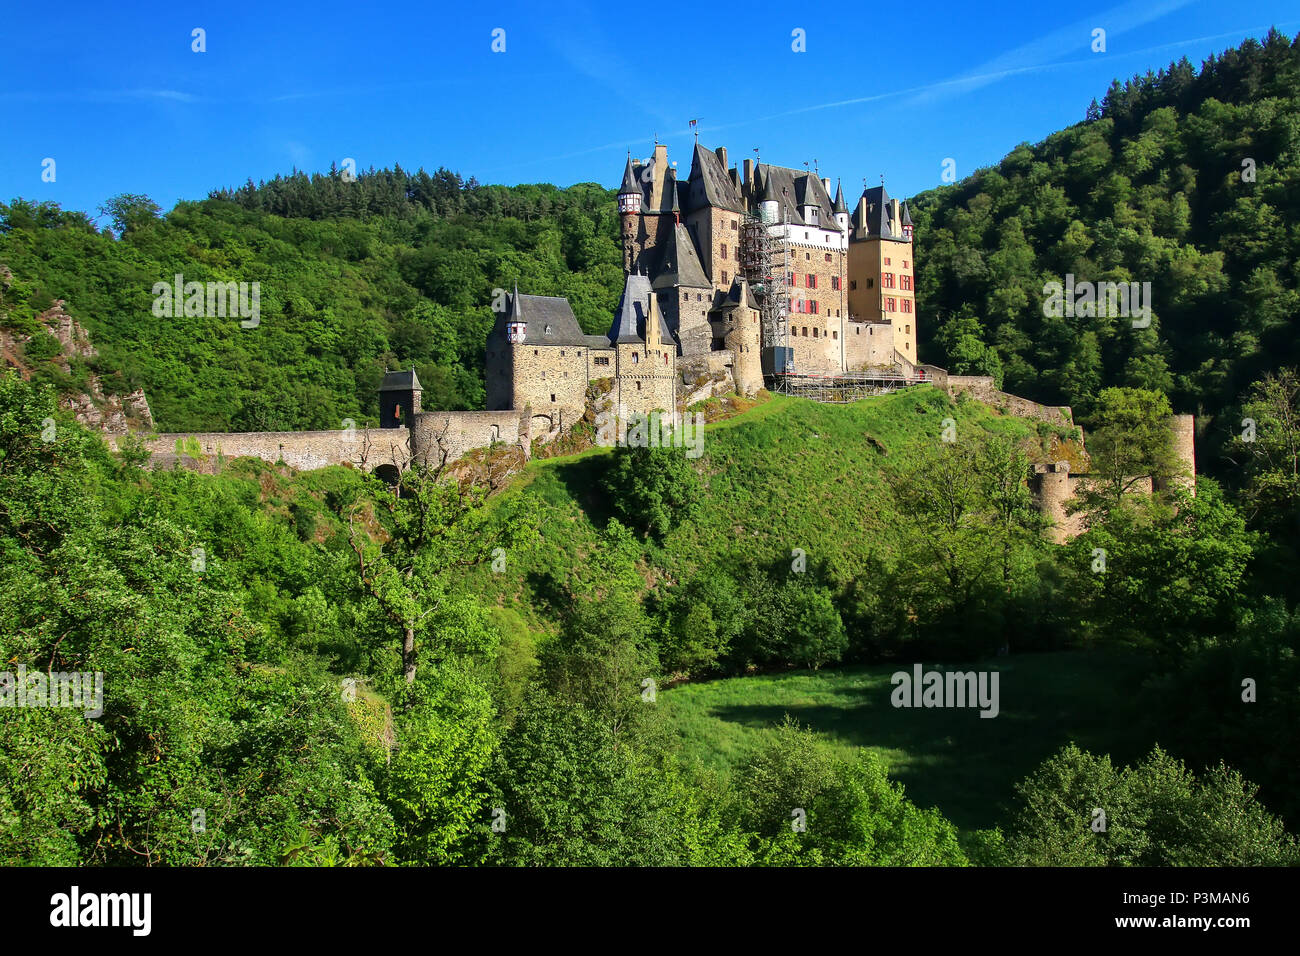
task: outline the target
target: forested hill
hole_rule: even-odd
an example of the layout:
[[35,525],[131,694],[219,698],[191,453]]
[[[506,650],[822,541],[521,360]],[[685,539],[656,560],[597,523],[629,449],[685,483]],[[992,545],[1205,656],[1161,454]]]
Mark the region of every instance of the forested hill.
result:
[[[1179,410],[1214,414],[1232,408],[1246,385],[1264,371],[1300,361],[1296,324],[1300,297],[1300,43],[1272,31],[1263,44],[1252,40],[1204,63],[1199,73],[1185,58],[1166,69],[1111,88],[1100,105],[1092,104],[1088,119],[1035,145],[1020,144],[995,167],[918,196],[914,202],[923,356],[958,371],[977,369],[1004,373],[1006,390],[1050,403],[1069,403],[1086,416],[1100,388],[1114,384],[1163,389]],[[1067,273],[1079,280],[1151,282],[1153,319],[1142,331],[1123,318],[1045,318],[1043,284],[1064,282]]]
[[[377,416],[377,389],[385,368],[416,366],[429,408],[475,409],[483,406],[483,346],[491,321],[492,289],[518,286],[535,294],[565,295],[587,331],[605,331],[623,283],[613,194],[599,185],[486,187],[443,170],[434,175],[391,170],[362,172],[349,182],[339,171],[309,177],[303,173],[212,195],[204,201],[180,203],[164,217],[147,197],[119,196],[105,206],[113,225],[100,231],[86,214],[20,200],[0,207],[0,261],[14,273],[7,289],[0,283],[0,324],[19,332],[33,332],[34,318],[57,297],[90,332],[100,355],[89,362],[107,390],[145,389],[160,430],[268,430],[341,427],[346,416],[360,421]],[[239,318],[157,317],[152,313],[154,284],[181,273],[187,281],[259,281],[261,318],[257,328],[241,328]],[[38,376],[72,393],[87,370],[76,360],[69,374],[41,354],[24,357]]]

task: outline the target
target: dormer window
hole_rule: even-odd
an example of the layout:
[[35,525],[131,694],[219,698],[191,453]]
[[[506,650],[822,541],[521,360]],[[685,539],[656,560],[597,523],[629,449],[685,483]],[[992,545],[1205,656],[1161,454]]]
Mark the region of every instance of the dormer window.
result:
[[544,327],[544,335],[548,336],[552,334],[552,328],[549,324]]

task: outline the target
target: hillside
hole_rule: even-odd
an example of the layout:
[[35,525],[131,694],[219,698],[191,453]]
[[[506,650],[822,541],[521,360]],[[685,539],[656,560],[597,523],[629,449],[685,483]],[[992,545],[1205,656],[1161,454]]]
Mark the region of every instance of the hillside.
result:
[[[115,395],[143,389],[162,431],[338,429],[345,417],[361,423],[377,419],[377,390],[385,368],[416,366],[428,408],[477,409],[484,407],[483,346],[491,321],[493,289],[519,285],[536,294],[566,295],[588,331],[605,330],[622,284],[612,194],[596,185],[483,187],[444,173],[436,177],[387,170],[360,174],[355,182],[304,174],[180,205],[162,217],[147,197],[116,196],[105,209],[112,222],[100,231],[86,214],[21,200],[0,206],[0,262],[13,273],[12,285],[0,293],[0,326],[22,333],[58,298],[88,332],[99,354],[87,365]],[[238,318],[154,315],[154,283],[172,283],[177,273],[188,281],[260,282],[260,322],[244,329]]]
[[[1114,384],[1150,388],[1168,393],[1176,409],[1201,414],[1208,446],[1216,448],[1236,427],[1215,426],[1210,419],[1233,412],[1244,389],[1264,372],[1300,362],[1296,321],[1300,310],[1300,86],[1300,42],[1273,32],[1262,45],[1252,39],[1195,69],[1186,59],[1124,84],[1115,83],[1087,120],[1033,144],[1018,145],[998,165],[918,196],[911,206],[916,225],[922,354],[953,371],[982,370],[1004,374],[1004,388],[1048,404],[1070,404],[1085,422],[1100,389]],[[1147,329],[1134,329],[1127,318],[1044,317],[1045,282],[1064,282],[1068,273],[1080,280],[1151,282],[1153,320]]]

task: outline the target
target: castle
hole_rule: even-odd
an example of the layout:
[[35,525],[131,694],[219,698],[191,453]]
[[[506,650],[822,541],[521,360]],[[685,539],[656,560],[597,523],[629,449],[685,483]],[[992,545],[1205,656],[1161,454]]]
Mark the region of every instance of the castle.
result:
[[[386,372],[380,391],[380,427],[339,431],[162,435],[145,441],[154,463],[202,466],[211,458],[251,456],[308,470],[348,462],[394,481],[413,462],[448,464],[474,449],[502,443],[529,454],[533,444],[562,436],[593,409],[625,416],[681,409],[718,393],[752,395],[763,387],[823,381],[891,386],[925,381],[955,397],[963,393],[1012,415],[1073,427],[1069,407],[1046,406],[997,390],[989,376],[961,376],[918,362],[912,221],[908,205],[890,197],[883,186],[864,188],[850,213],[838,183],[832,200],[829,181],[812,172],[746,160],[740,169],[729,166],[726,148],[710,151],[696,142],[689,176],[681,182],[661,143],[644,162],[627,157],[617,198],[625,279],[622,295],[606,334],[585,334],[566,299],[512,292],[501,297],[485,347],[486,412],[426,411],[416,370]],[[1031,486],[1058,542],[1076,535],[1081,527],[1065,507],[1082,477],[1059,462],[1036,465]],[[1174,419],[1175,449],[1194,480],[1194,421],[1186,414]]]
[[670,410],[693,399],[691,385],[709,382],[751,396],[771,377],[832,375],[877,369],[910,379],[918,377],[912,219],[906,204],[890,197],[883,186],[864,189],[850,213],[839,184],[832,200],[829,181],[812,172],[746,160],[741,168],[729,167],[726,148],[710,150],[696,142],[689,177],[680,181],[662,143],[643,162],[627,156],[618,197],[625,286],[608,335],[584,335],[565,299],[509,294],[486,344],[487,408],[529,408],[549,416],[552,429],[562,430],[585,414],[589,381],[611,380],[610,402],[629,413]]

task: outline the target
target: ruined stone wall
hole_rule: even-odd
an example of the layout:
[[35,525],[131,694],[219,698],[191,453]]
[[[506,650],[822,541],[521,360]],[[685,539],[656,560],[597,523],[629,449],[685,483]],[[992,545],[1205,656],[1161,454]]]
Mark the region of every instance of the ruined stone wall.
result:
[[1046,406],[996,389],[991,376],[963,376],[947,374],[945,389],[953,398],[964,392],[977,400],[1011,415],[1046,422],[1053,425],[1073,426],[1072,409],[1068,406]]

